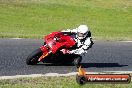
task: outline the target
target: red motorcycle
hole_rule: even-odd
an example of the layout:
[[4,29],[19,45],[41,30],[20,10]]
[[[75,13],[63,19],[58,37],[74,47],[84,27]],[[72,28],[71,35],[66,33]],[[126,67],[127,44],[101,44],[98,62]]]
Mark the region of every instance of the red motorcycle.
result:
[[44,37],[44,45],[42,46],[38,49],[31,53],[26,60],[27,65],[35,65],[41,61],[45,63],[55,63],[70,64],[72,63],[77,66],[79,65],[82,59],[78,57],[80,57],[80,55],[74,54],[68,54],[70,53],[62,54],[64,53],[60,50],[65,49],[73,49],[76,45],[76,43],[73,37],[70,35],[66,33],[62,32],[53,32],[48,35]]

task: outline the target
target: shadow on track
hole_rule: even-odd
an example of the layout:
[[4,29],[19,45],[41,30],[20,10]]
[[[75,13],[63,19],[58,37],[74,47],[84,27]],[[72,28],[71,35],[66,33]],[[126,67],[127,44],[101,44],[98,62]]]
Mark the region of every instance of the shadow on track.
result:
[[87,68],[92,67],[101,68],[110,67],[108,68],[116,67],[120,67],[129,66],[127,65],[121,65],[117,63],[81,63],[82,68]]

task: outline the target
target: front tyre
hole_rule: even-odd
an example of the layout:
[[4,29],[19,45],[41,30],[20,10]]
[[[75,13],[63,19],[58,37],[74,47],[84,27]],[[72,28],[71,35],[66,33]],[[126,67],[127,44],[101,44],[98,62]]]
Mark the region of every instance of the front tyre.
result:
[[39,56],[42,56],[43,53],[40,48],[36,50],[29,55],[26,60],[26,64],[29,65],[36,65],[39,61],[37,60],[41,57]]

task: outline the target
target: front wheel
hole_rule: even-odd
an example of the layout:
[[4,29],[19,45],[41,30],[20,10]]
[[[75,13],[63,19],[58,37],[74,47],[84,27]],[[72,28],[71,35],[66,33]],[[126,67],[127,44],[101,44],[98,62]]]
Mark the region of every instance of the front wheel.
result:
[[43,53],[40,48],[36,50],[29,55],[26,60],[26,64],[29,65],[36,65],[39,61],[37,60],[41,57],[39,56],[42,56]]

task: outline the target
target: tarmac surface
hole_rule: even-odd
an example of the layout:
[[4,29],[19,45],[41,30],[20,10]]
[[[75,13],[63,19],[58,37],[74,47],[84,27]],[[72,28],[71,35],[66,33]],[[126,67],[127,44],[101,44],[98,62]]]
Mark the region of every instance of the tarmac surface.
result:
[[[75,72],[77,71],[76,67],[72,65],[62,66],[64,65],[48,65],[40,64],[32,66],[30,66],[26,65],[26,62],[25,62],[28,55],[34,50],[38,48],[42,45],[43,45],[43,40],[35,39],[0,39],[0,76],[6,76],[23,75],[38,74],[55,73],[64,74],[68,73]],[[132,71],[132,42],[111,41],[110,41],[94,41],[95,44],[93,46],[83,58],[82,63],[82,67],[86,69],[87,72],[94,72],[117,71]]]

